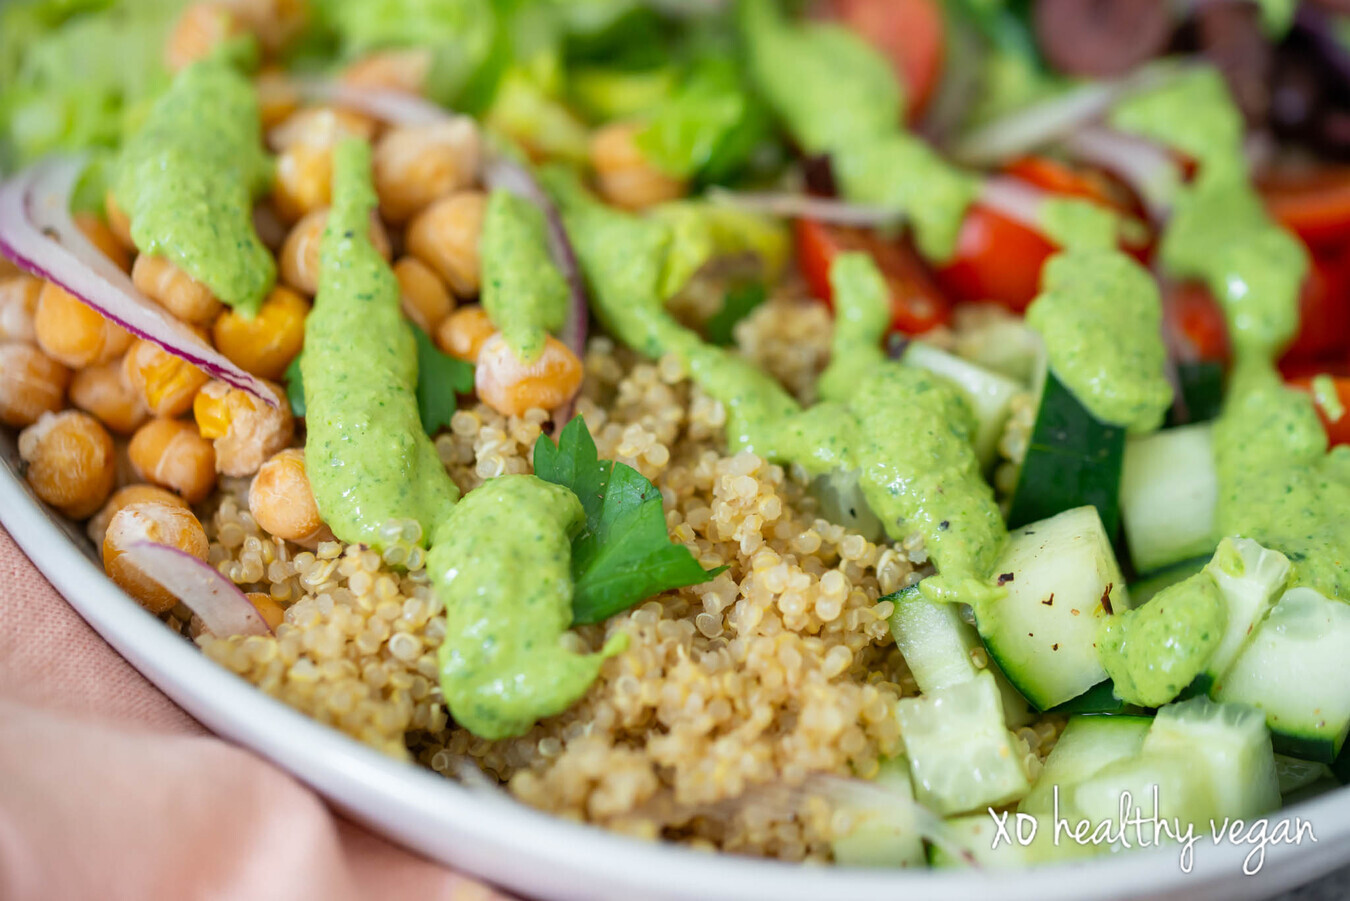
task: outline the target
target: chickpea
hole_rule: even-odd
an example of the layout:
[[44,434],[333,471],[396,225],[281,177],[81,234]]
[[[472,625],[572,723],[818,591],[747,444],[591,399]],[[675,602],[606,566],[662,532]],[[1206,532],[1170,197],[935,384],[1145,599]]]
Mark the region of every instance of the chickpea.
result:
[[639,123],[614,123],[598,129],[591,140],[591,160],[596,173],[599,192],[610,203],[629,210],[637,210],[685,196],[687,189],[685,182],[661,172],[650,164],[643,156],[635,139],[641,127]]
[[39,498],[74,519],[88,518],[101,507],[113,489],[116,473],[113,441],[106,429],[94,418],[82,412],[67,411],[59,413],[47,413],[20,433],[18,443],[19,456],[27,464],[26,475],[27,481]]
[[475,376],[475,386],[480,399],[491,408],[504,415],[519,415],[532,408],[552,410],[571,400],[580,388],[584,372],[582,363],[568,347],[552,336],[548,337],[542,354],[537,361],[527,364],[519,360],[501,335],[495,335],[484,344],[478,358]]
[[478,294],[480,283],[479,240],[481,235],[487,199],[484,193],[476,191],[464,191],[436,201],[413,219],[407,230],[406,239],[409,252],[430,266],[442,276],[458,297],[471,297]]
[[280,152],[302,144],[330,151],[342,138],[355,137],[368,141],[373,139],[376,129],[376,122],[369,117],[353,111],[323,106],[314,106],[298,110],[266,133],[268,144],[274,151]]
[[215,453],[211,443],[201,436],[193,421],[172,419],[152,419],[140,428],[132,438],[128,450],[130,460],[138,478],[175,491],[190,504],[204,500],[216,486]]
[[165,49],[165,62],[170,71],[177,72],[191,63],[208,57],[222,43],[245,32],[244,22],[222,2],[199,2],[187,7],[174,25],[169,35]]
[[303,346],[305,320],[311,305],[298,294],[286,287],[276,287],[269,293],[256,316],[250,320],[234,311],[228,311],[218,318],[213,327],[214,344],[226,357],[249,373],[266,379],[279,380]]
[[129,547],[140,542],[151,542],[171,546],[204,561],[208,559],[209,545],[204,529],[195,515],[186,507],[155,501],[131,503],[114,514],[108,524],[102,546],[103,565],[108,576],[147,610],[158,615],[170,611],[179,600],[149,574],[123,556]]
[[381,51],[366,56],[349,65],[340,79],[349,84],[367,88],[396,91],[417,95],[422,93],[432,65],[432,53],[427,48]]
[[435,341],[442,352],[466,362],[476,363],[483,345],[497,332],[485,310],[480,305],[470,305],[456,310],[443,320],[434,334]]
[[100,218],[90,213],[78,213],[73,217],[77,227],[94,245],[105,256],[124,272],[129,272],[131,267],[131,255],[107,223]]
[[383,218],[394,223],[405,222],[436,200],[472,186],[476,180],[481,160],[481,145],[477,127],[467,117],[458,117],[449,121],[423,126],[407,126],[391,128],[376,143],[373,150],[373,176]]
[[28,344],[10,343],[0,345],[0,423],[13,427],[24,427],[32,425],[44,414],[57,412],[63,408],[66,391],[71,375],[68,369],[45,355],[38,348]]
[[308,547],[315,547],[319,542],[330,539],[332,534],[322,520],[308,480],[303,449],[289,448],[281,451],[262,464],[253,480],[249,493],[249,510],[260,527],[273,536]]
[[148,297],[158,303],[180,320],[195,325],[209,325],[224,307],[208,287],[194,279],[181,269],[163,258],[142,253],[136,260],[132,270],[132,279],[136,287]]
[[270,630],[275,631],[278,626],[284,622],[285,610],[268,594],[260,592],[247,592],[246,596],[267,624]]
[[254,474],[268,457],[289,445],[294,435],[294,418],[284,391],[274,383],[265,383],[276,399],[276,406],[268,405],[247,392],[233,388],[221,381],[212,381],[199,391],[193,405],[194,416],[202,438],[213,440],[217,470],[226,476],[246,476]]
[[454,310],[454,301],[441,279],[427,266],[414,257],[403,257],[394,264],[393,270],[401,289],[401,307],[404,315],[426,333],[434,335],[438,326]]
[[177,495],[162,488],[146,484],[131,484],[116,490],[100,510],[86,523],[86,532],[97,547],[102,548],[108,525],[113,517],[122,509],[133,504],[144,503],[156,503],[179,507],[185,510],[189,509],[187,503]]
[[307,214],[331,203],[332,149],[343,137],[357,137],[370,141],[376,128],[373,120],[353,113],[325,108],[301,109],[268,133],[269,144],[278,151],[272,197],[277,214],[286,222],[295,222]]
[[259,104],[261,120],[264,130],[269,131],[282,123],[298,109],[301,99],[299,92],[293,82],[282,69],[270,68],[260,72],[255,79],[254,84]]
[[9,277],[0,282],[0,343],[15,341],[32,343],[36,340],[34,321],[37,305],[43,282],[36,278],[22,274]]
[[76,368],[107,362],[121,355],[131,343],[132,335],[57,285],[48,282],[41,289],[34,319],[35,336],[38,344],[48,356],[69,367]]
[[148,412],[157,417],[177,417],[191,409],[192,401],[198,390],[209,381],[209,376],[182,358],[168,352],[156,344],[147,340],[137,340],[123,359],[123,372],[128,385],[133,389]]
[[232,11],[243,21],[250,32],[256,35],[265,51],[269,53],[275,53],[280,50],[302,31],[308,20],[307,3],[302,0],[229,0]]
[[118,202],[113,191],[109,188],[104,197],[104,206],[109,228],[125,249],[133,252],[136,248],[131,231],[131,224],[129,216]]
[[107,428],[119,434],[128,435],[135,431],[150,415],[142,400],[140,393],[126,378],[123,359],[110,362],[79,370],[74,375],[69,388],[69,396],[73,405],[97,417]]
[[[291,287],[312,297],[318,291],[321,245],[329,208],[325,207],[309,213],[294,226],[282,247],[278,261],[282,280]],[[377,217],[373,213],[370,234],[373,245],[387,261],[391,254],[391,246],[387,235]]]

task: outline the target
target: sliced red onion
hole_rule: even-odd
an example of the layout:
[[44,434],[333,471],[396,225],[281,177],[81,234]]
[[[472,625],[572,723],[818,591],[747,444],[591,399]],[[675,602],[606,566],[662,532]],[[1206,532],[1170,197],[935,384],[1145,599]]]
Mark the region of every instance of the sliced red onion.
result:
[[1154,221],[1159,222],[1166,219],[1183,180],[1181,169],[1174,157],[1164,148],[1150,141],[1102,127],[1088,127],[1076,131],[1065,139],[1062,146],[1074,158],[1101,168],[1117,176],[1133,189]]
[[1040,232],[1042,228],[1040,216],[1042,206],[1048,197],[1047,192],[1020,179],[1007,176],[987,178],[980,187],[979,203],[1034,231]]
[[128,546],[122,555],[146,573],[193,611],[211,633],[219,637],[238,635],[268,635],[271,630],[261,614],[231,580],[203,560],[169,545],[141,540]]
[[401,91],[357,86],[330,79],[301,79],[293,82],[303,98],[308,101],[329,104],[369,115],[395,125],[418,126],[437,124],[452,118],[454,114],[425,98]]
[[[550,255],[567,283],[570,297],[569,310],[559,337],[579,359],[584,359],[588,328],[588,298],[584,279],[575,253],[557,208],[528,167],[500,153],[494,155],[487,161],[484,174],[485,182],[490,188],[505,190],[534,204],[543,213],[547,228]],[[555,419],[564,425],[571,417],[571,403],[555,412]]]
[[129,332],[150,341],[207,373],[276,406],[276,397],[265,385],[214,350],[171,314],[142,295],[125,273],[102,254],[75,225],[68,210],[72,192],[86,162],[78,157],[50,157],[21,172],[0,185],[0,253],[33,275],[53,282]]
[[903,220],[903,214],[896,210],[884,207],[850,203],[836,199],[791,192],[734,192],[719,188],[710,188],[705,195],[710,202],[752,213],[783,218],[806,218],[830,224],[863,227],[880,227],[899,224]]
[[968,165],[988,166],[1000,163],[1066,138],[1076,130],[1100,118],[1125,96],[1149,89],[1174,76],[1186,64],[1171,60],[1162,60],[1143,67],[1134,73],[1120,80],[1089,82],[1044,101],[1029,106],[978,128],[958,140],[952,150],[953,158]]

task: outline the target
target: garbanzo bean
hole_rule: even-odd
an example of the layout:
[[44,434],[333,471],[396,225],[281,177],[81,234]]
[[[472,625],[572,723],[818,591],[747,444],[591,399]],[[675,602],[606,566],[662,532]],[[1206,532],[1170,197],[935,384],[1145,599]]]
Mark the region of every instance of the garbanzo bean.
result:
[[194,417],[202,437],[214,441],[216,469],[227,476],[246,476],[255,473],[266,459],[289,444],[294,434],[294,418],[284,390],[274,383],[266,383],[276,398],[276,406],[270,406],[252,395],[220,381],[212,381],[198,392],[193,405]]
[[413,219],[407,230],[406,239],[409,252],[435,270],[449,285],[459,298],[477,296],[480,284],[479,242],[486,205],[486,195],[478,191],[463,191],[435,202]]
[[48,357],[34,345],[19,343],[0,344],[0,423],[13,427],[25,427],[33,424],[44,414],[57,412],[63,408],[66,392],[71,376],[69,369]]
[[269,294],[254,319],[248,319],[233,311],[227,311],[218,318],[213,327],[214,344],[226,357],[249,373],[266,379],[279,380],[303,346],[305,320],[311,305],[296,292],[284,287],[276,287]]
[[495,335],[484,344],[478,357],[475,375],[475,387],[480,399],[491,408],[506,416],[519,415],[532,408],[552,410],[571,400],[580,388],[584,372],[582,363],[568,347],[552,336],[548,337],[539,359],[529,365],[520,361],[501,335]]
[[342,74],[341,80],[349,84],[369,88],[399,91],[415,95],[421,95],[432,64],[432,52],[425,48],[381,51],[366,56],[352,63]]
[[95,215],[86,212],[74,214],[73,220],[79,229],[95,247],[124,272],[131,271],[131,255],[107,223]]
[[204,529],[195,515],[186,507],[155,501],[144,501],[127,505],[113,515],[108,524],[102,544],[102,555],[105,572],[120,587],[152,613],[161,614],[171,609],[178,603],[178,599],[151,576],[123,556],[128,547],[136,543],[145,541],[172,546],[204,561],[208,558],[209,546]]
[[307,475],[303,449],[289,448],[281,451],[261,465],[249,490],[249,510],[259,526],[273,536],[308,547],[315,547],[320,541],[329,540],[331,533],[320,516]]
[[[311,297],[317,292],[319,275],[320,249],[329,209],[325,207],[309,213],[292,228],[283,245],[278,260],[281,277],[287,285]],[[388,236],[377,217],[372,215],[371,242],[387,261],[392,253]]]
[[200,435],[194,421],[173,419],[152,419],[140,428],[131,439],[128,449],[129,458],[138,478],[174,491],[190,504],[204,500],[216,486],[215,453],[211,443]]
[[113,516],[122,509],[133,504],[142,503],[159,503],[188,509],[187,503],[179,496],[158,486],[146,484],[133,484],[117,489],[100,510],[86,523],[86,532],[96,547],[102,548],[107,527]]
[[426,333],[434,335],[438,326],[454,309],[454,301],[441,279],[426,265],[414,257],[403,257],[394,264],[393,269],[401,288],[401,307],[404,315]]
[[274,631],[284,621],[285,611],[270,595],[260,592],[247,592],[246,596],[267,624],[270,629]]
[[307,214],[331,203],[332,151],[338,141],[346,137],[372,138],[375,130],[375,121],[354,113],[320,107],[299,110],[268,132],[268,143],[278,152],[272,198],[278,215],[286,222],[295,222]]
[[131,385],[125,375],[123,361],[119,360],[85,368],[75,372],[69,387],[69,396],[72,404],[96,417],[111,431],[125,435],[132,434],[150,415],[136,388]]
[[103,505],[113,488],[116,474],[113,441],[106,429],[93,417],[79,411],[66,411],[59,413],[47,413],[19,434],[18,451],[26,464],[25,477],[39,498],[74,519],[88,518]]
[[636,143],[635,138],[641,127],[639,123],[620,122],[605,126],[595,131],[590,148],[592,165],[596,171],[598,192],[612,204],[631,210],[638,210],[663,202],[683,197],[688,190],[685,182],[659,171],[646,160]]
[[146,340],[136,340],[123,359],[123,370],[127,383],[137,394],[145,408],[153,415],[159,417],[175,417],[190,411],[193,399],[199,389],[209,381],[209,376],[185,360],[164,350],[154,343]]
[[170,71],[177,72],[191,63],[206,58],[220,45],[229,39],[244,33],[246,29],[240,17],[231,10],[227,4],[216,2],[199,2],[187,7],[179,17],[169,34],[165,48],[164,59]]
[[230,0],[230,7],[244,23],[249,32],[257,36],[265,52],[273,54],[280,50],[302,31],[308,19],[308,4],[303,0]]
[[455,310],[441,322],[434,335],[438,347],[445,353],[467,362],[476,363],[483,345],[497,332],[486,312],[480,305],[469,305]]
[[375,145],[373,151],[373,175],[383,218],[392,223],[405,222],[435,201],[473,185],[477,178],[481,157],[481,144],[477,127],[465,116],[430,125],[394,127],[388,130]]
[[142,253],[136,260],[132,270],[132,279],[137,288],[148,297],[158,303],[180,320],[195,325],[209,325],[224,307],[207,286],[194,279],[181,269],[163,258]]
[[0,282],[0,343],[13,341],[34,342],[36,338],[34,319],[43,281],[28,275],[13,275]]
[[131,343],[132,335],[55,284],[48,282],[41,289],[34,319],[35,336],[38,344],[48,356],[69,367],[76,368],[107,362],[121,355]]
[[109,228],[126,250],[133,252],[136,248],[132,237],[130,218],[118,202],[113,191],[109,189],[104,196],[104,206]]
[[281,124],[298,109],[301,97],[292,79],[280,68],[269,68],[259,72],[254,81],[263,129],[269,130]]

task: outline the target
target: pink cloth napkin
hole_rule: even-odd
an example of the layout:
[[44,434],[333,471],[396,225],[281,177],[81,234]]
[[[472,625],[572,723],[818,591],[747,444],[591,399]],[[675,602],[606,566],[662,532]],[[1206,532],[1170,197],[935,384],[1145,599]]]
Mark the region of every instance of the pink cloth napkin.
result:
[[409,898],[418,901],[506,901],[505,895],[397,847],[332,813],[314,793],[259,757],[214,737],[127,664],[70,608],[0,528],[0,898],[16,901],[60,899],[326,899]]

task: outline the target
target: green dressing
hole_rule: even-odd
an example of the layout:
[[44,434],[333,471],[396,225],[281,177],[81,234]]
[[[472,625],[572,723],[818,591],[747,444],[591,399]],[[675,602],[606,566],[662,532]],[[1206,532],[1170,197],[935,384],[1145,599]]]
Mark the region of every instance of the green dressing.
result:
[[548,334],[561,328],[566,318],[569,295],[567,284],[549,255],[546,224],[542,213],[532,202],[501,189],[492,192],[486,210],[480,245],[482,273],[482,305],[516,357],[526,363],[533,363],[542,354]]
[[275,260],[256,234],[252,217],[253,200],[269,188],[272,165],[262,147],[259,107],[252,84],[223,58],[213,58],[189,65],[175,78],[169,90],[155,102],[142,127],[124,144],[114,188],[115,196],[132,221],[132,238],[140,251],[165,258],[210,289],[219,300],[250,315],[256,312],[276,278]]

